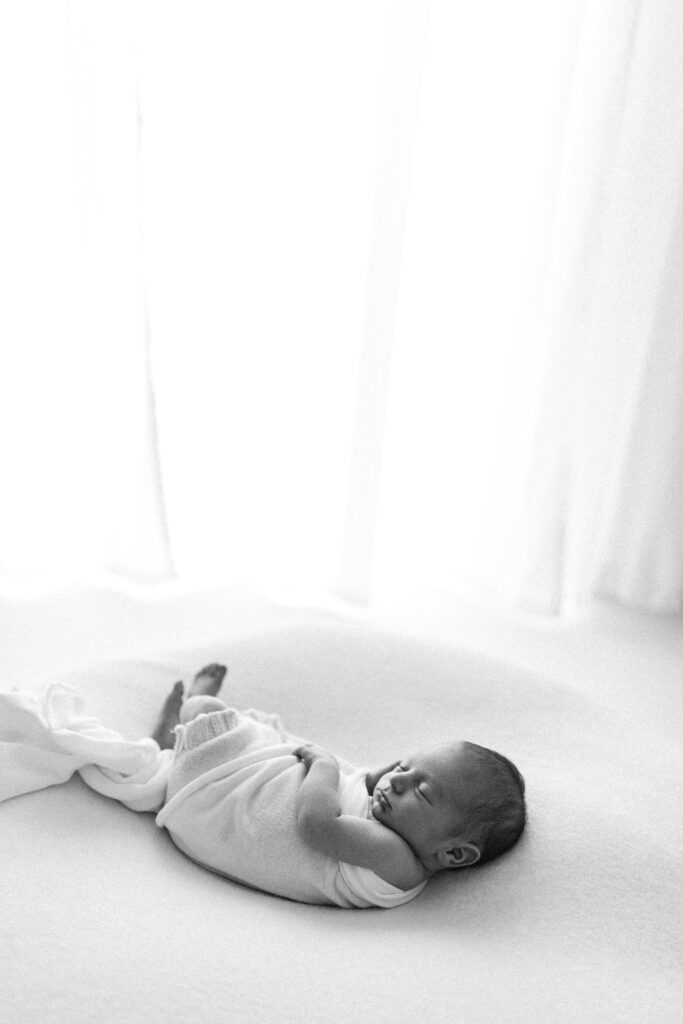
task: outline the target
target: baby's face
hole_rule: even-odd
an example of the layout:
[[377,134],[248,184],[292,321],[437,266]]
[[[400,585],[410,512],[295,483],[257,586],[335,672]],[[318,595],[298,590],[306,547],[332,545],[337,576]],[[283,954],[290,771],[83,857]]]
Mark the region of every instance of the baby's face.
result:
[[453,837],[454,826],[471,801],[473,793],[473,780],[468,767],[466,751],[462,743],[452,743],[417,752],[402,761],[399,766],[381,776],[372,794],[372,813],[375,819],[404,838],[421,860],[429,858],[439,846]]

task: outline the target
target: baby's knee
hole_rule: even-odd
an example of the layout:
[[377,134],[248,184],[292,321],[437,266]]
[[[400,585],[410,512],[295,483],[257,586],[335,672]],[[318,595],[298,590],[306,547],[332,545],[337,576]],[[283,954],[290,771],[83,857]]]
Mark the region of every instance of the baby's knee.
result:
[[226,709],[226,705],[220,698],[204,694],[201,694],[190,697],[184,701],[180,711],[179,719],[180,723],[184,725],[201,715],[210,713],[216,711],[221,711]]

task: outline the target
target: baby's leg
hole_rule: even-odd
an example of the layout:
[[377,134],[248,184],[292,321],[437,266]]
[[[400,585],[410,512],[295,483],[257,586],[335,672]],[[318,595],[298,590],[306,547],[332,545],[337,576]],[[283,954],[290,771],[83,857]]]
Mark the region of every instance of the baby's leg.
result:
[[175,741],[173,730],[179,724],[181,707],[183,703],[183,697],[184,689],[182,681],[178,681],[165,701],[157,727],[152,737],[158,744],[161,749],[169,749],[173,748]]
[[199,714],[215,710],[224,710],[225,704],[216,697],[227,671],[227,667],[217,664],[211,664],[206,666],[195,675],[187,700],[183,701],[184,687],[181,681],[176,683],[164,704],[159,722],[152,736],[162,749],[172,749],[175,743],[174,729],[180,723],[184,724]]

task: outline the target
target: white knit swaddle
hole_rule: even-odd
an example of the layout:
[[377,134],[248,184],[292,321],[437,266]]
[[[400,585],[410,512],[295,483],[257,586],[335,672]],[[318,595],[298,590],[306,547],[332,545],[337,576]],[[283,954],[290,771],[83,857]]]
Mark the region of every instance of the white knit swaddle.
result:
[[[293,752],[302,740],[288,734],[277,716],[268,716],[256,711],[241,712],[230,708],[204,715],[179,728],[174,763],[169,777],[168,801],[157,817],[157,824],[166,827],[178,847],[199,864],[244,884],[298,901],[347,907],[395,906],[415,897],[424,885],[404,893],[367,869],[342,864],[312,849],[301,839],[296,820],[296,797],[306,771]],[[340,760],[342,812],[367,817],[369,800],[365,785],[366,772]]]

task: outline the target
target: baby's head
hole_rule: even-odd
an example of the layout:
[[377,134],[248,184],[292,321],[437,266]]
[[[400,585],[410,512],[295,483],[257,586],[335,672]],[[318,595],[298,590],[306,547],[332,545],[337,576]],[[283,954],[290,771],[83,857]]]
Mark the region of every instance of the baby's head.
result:
[[521,774],[509,760],[496,752],[469,742],[452,742],[421,751],[402,761],[379,778],[372,795],[372,814],[378,821],[405,838],[430,875],[442,869],[482,864],[498,856],[514,845],[524,829],[526,814],[524,794],[525,784]]

